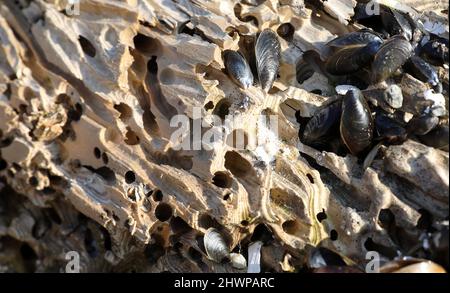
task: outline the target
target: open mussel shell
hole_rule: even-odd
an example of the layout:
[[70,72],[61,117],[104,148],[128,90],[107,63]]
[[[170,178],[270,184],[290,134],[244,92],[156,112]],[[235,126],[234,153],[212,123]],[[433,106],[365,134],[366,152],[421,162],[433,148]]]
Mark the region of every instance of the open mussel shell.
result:
[[270,29],[266,29],[261,32],[257,40],[255,47],[255,55],[258,75],[259,81],[263,90],[267,92],[271,89],[274,82],[278,74],[280,64],[280,60],[281,48],[278,38],[275,32]]
[[228,246],[224,238],[217,229],[213,228],[209,228],[206,232],[204,236],[204,245],[208,258],[218,263],[222,263],[230,261],[230,254]]
[[373,136],[373,119],[371,115],[370,109],[365,99],[360,91],[350,90],[345,96],[342,103],[342,111],[340,125],[340,132],[342,140],[353,155],[357,155],[367,148],[371,144]]
[[380,273],[446,273],[445,269],[441,266],[429,260],[408,257],[404,257],[406,258],[391,261],[387,263],[380,268]]
[[349,33],[338,37],[332,40],[325,45],[333,50],[337,49],[341,49],[350,46],[361,46],[366,45],[372,42],[381,44],[383,41],[380,36],[376,33],[369,29],[361,29],[361,30],[354,32]]
[[244,89],[249,88],[253,83],[253,75],[251,71],[250,67],[245,58],[238,52],[230,50],[226,50],[224,53],[224,59],[225,67],[231,79],[237,84]]
[[409,59],[412,53],[412,47],[410,43],[404,38],[400,36],[394,36],[384,43],[378,51],[375,56],[374,60],[372,64],[372,83],[377,83],[381,82],[385,80],[394,74],[397,70],[403,66],[405,62]]
[[409,122],[408,120],[407,129],[408,133],[418,135],[425,135],[431,131],[433,129],[439,124],[439,118],[432,115],[426,114],[425,114],[418,117],[413,117]]
[[325,64],[325,67],[328,73],[335,75],[345,75],[357,72],[359,70],[363,67],[369,64],[372,60],[374,56],[379,49],[381,44],[377,41],[373,41],[364,46],[354,45],[344,47],[337,51],[328,58]]
[[341,101],[337,101],[323,108],[316,112],[312,118],[308,121],[303,132],[301,139],[305,144],[309,145],[313,145],[328,139],[331,134],[337,131],[341,115]]

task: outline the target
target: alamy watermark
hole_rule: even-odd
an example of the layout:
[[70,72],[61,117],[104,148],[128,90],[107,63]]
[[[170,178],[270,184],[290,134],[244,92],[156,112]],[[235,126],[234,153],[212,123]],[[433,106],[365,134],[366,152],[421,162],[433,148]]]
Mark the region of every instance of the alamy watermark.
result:
[[80,256],[78,252],[76,251],[70,251],[65,254],[65,259],[68,260],[68,261],[65,267],[65,272],[68,273],[80,273]]
[[255,115],[238,113],[234,115],[222,115],[220,116],[213,114],[202,115],[202,107],[192,107],[192,117],[182,114],[173,116],[170,122],[170,126],[173,130],[170,137],[170,141],[174,150],[213,150],[220,144],[227,144],[232,147],[239,150],[250,150],[257,151],[263,147],[267,152],[274,153],[278,151],[278,115],[261,114]]

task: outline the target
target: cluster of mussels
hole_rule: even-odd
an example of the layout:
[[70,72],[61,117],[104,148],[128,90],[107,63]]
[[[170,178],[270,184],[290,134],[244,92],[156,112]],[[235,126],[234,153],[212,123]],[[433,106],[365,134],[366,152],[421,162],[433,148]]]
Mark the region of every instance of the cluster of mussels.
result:
[[[336,85],[336,91],[339,96],[335,102],[320,110],[310,119],[299,118],[300,126],[299,136],[301,141],[320,150],[332,151],[339,154],[344,154],[349,151],[353,155],[369,154],[376,155],[376,150],[383,144],[400,144],[408,138],[418,139],[424,144],[448,151],[448,112],[445,106],[445,99],[442,94],[443,88],[436,68],[440,66],[448,66],[448,40],[441,38],[426,31],[420,21],[416,21],[408,14],[387,6],[381,6],[379,15],[367,15],[364,3],[357,5],[353,21],[365,27],[359,30],[337,37],[326,44],[325,62],[317,52],[306,51],[303,56],[305,69],[298,68],[297,80],[306,80],[299,75],[306,73],[312,75],[310,68],[327,77],[330,83]],[[249,58],[255,63],[258,80],[254,80],[251,67],[242,53],[230,50],[224,51],[224,61],[226,70],[233,81],[245,90],[257,81],[267,94],[277,77],[280,64],[280,44],[276,33],[269,29],[264,29],[258,36],[252,53]],[[428,90],[423,93],[424,99],[429,99],[430,106],[419,113],[410,113],[402,107],[403,100],[402,89],[398,84],[402,77],[406,73],[426,85]],[[381,98],[389,108],[381,107],[365,94],[365,90],[381,89],[383,94]]]
[[[448,151],[448,112],[445,107],[445,97],[441,94],[443,89],[435,66],[448,66],[448,41],[425,31],[419,21],[415,21],[408,13],[401,12],[386,6],[381,6],[380,15],[365,15],[363,9],[356,10],[355,20],[364,24],[366,28],[337,37],[326,44],[327,57],[324,62],[318,55],[308,59],[310,65],[328,78],[329,82],[335,84],[337,93],[341,95],[335,102],[320,110],[300,129],[299,135],[302,142],[319,149],[341,153],[348,151],[354,155],[368,154],[367,158],[376,155],[376,150],[383,144],[400,144],[408,138],[415,138],[427,145]],[[428,89],[423,93],[424,99],[429,99],[431,104],[419,113],[409,113],[402,106],[403,101],[402,88],[397,85],[406,73],[424,84]],[[389,108],[381,107],[365,94],[371,89],[382,89],[381,98]],[[368,152],[374,144],[373,152]]]
[[[280,64],[281,47],[276,34],[270,29],[266,29],[260,33],[257,39],[254,50],[254,54],[256,66],[259,82],[262,88],[266,93],[271,89],[274,82],[277,77]],[[229,50],[224,51],[224,61],[226,70],[233,81],[243,88],[246,89],[254,83],[254,78],[249,64],[243,55],[239,52]]]

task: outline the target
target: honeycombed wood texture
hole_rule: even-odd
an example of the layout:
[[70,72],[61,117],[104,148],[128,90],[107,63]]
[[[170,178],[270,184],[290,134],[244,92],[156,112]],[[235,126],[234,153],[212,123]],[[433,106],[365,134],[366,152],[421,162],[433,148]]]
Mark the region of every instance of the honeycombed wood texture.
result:
[[[298,0],[236,1],[81,0],[78,13],[64,0],[4,1],[0,6],[0,271],[63,271],[66,265],[65,252],[75,250],[81,254],[81,271],[204,272],[239,272],[229,264],[219,264],[207,259],[203,245],[203,235],[209,227],[216,227],[227,240],[230,250],[245,251],[251,242],[265,237],[270,240],[262,248],[263,271],[295,271],[302,267],[311,248],[320,244],[340,252],[358,263],[364,264],[366,251],[382,247],[384,259],[392,259],[400,249],[405,254],[420,244],[419,236],[425,232],[420,220],[440,221],[448,217],[448,153],[413,141],[383,149],[383,155],[363,173],[355,157],[319,152],[300,143],[295,111],[308,118],[318,109],[334,100],[333,88],[318,74],[301,84],[297,81],[297,65],[304,51],[314,50],[323,55],[324,44],[337,35],[359,29],[348,22],[357,1],[332,1],[321,11]],[[236,86],[225,73],[221,53],[227,49],[252,50],[255,34],[266,28],[277,31],[282,23],[291,23],[295,29],[290,39],[280,37],[282,52],[279,76],[268,95],[255,85],[244,91]],[[170,126],[171,117],[181,113],[193,119],[193,107],[200,107],[202,114],[240,114],[243,122],[228,129],[227,136],[211,150],[177,150],[177,142],[169,140],[176,129]],[[249,136],[260,134],[266,130],[252,122],[252,116],[277,114],[279,129],[275,152],[271,148],[238,150],[230,139],[239,132]],[[387,224],[379,219],[380,214],[395,213],[395,219]],[[430,5],[422,1],[418,9],[429,9]],[[395,228],[400,240],[391,234]]]

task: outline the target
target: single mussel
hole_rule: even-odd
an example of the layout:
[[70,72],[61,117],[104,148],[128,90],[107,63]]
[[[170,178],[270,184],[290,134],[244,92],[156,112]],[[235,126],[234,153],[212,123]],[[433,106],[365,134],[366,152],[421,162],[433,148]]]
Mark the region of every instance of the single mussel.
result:
[[449,62],[449,48],[448,40],[439,38],[430,40],[423,45],[420,49],[420,55],[428,61],[434,65],[441,65]]
[[424,144],[429,146],[447,151],[449,150],[449,126],[444,124],[445,125],[440,125],[436,126],[433,130],[424,135],[418,137],[420,141]]
[[349,46],[345,47],[339,50],[330,56],[325,64],[325,67],[328,73],[335,75],[344,75],[357,72],[359,70],[370,63],[378,50],[379,50],[381,43],[377,41],[373,41],[364,46],[357,46],[359,45]]
[[392,36],[399,35],[403,35],[407,40],[411,40],[413,36],[415,26],[413,20],[408,14],[400,12],[395,9],[386,6],[382,6],[380,11],[381,15],[381,20],[383,24],[384,29]]
[[345,96],[342,103],[342,111],[340,125],[340,132],[342,140],[353,155],[357,155],[366,149],[371,144],[373,136],[373,119],[368,105],[364,97],[360,91],[350,90]]
[[409,74],[422,81],[427,82],[435,88],[437,92],[442,92],[442,85],[439,80],[438,73],[431,65],[421,58],[417,56],[412,56],[405,64],[405,68]]
[[361,30],[354,32],[349,33],[338,37],[328,42],[326,45],[327,46],[332,49],[341,49],[350,46],[355,46],[359,45],[361,46],[366,45],[373,42],[381,44],[383,41],[379,35],[373,31],[369,29],[361,29]]
[[316,112],[306,125],[301,139],[303,143],[312,146],[320,146],[327,143],[329,138],[332,134],[337,132],[341,115],[341,101],[337,101]]
[[375,126],[378,136],[385,141],[390,144],[401,144],[406,140],[407,136],[407,132],[404,127],[403,127],[397,122],[393,119],[383,113],[377,113],[375,120]]
[[406,61],[411,57],[412,51],[412,47],[410,43],[403,37],[399,36],[394,36],[384,43],[378,51],[375,56],[374,60],[372,64],[372,82],[377,83],[381,82],[385,80],[395,73],[399,68],[403,66]]
[[205,250],[207,254],[208,258],[218,263],[228,262],[230,259],[230,254],[228,246],[224,238],[217,229],[213,228],[209,228],[206,232],[203,239]]
[[256,42],[255,49],[255,55],[258,75],[259,81],[263,90],[267,92],[271,89],[274,82],[278,74],[280,64],[281,48],[278,38],[275,32],[270,29],[266,29],[261,32]]
[[244,89],[249,88],[253,83],[253,75],[249,65],[243,56],[238,52],[230,50],[226,50],[224,53],[224,59],[225,67],[231,79],[237,84]]
[[433,129],[439,124],[439,118],[435,116],[429,114],[425,114],[417,117],[413,117],[410,121],[409,120],[406,129],[409,134],[420,135],[424,135],[428,133]]

